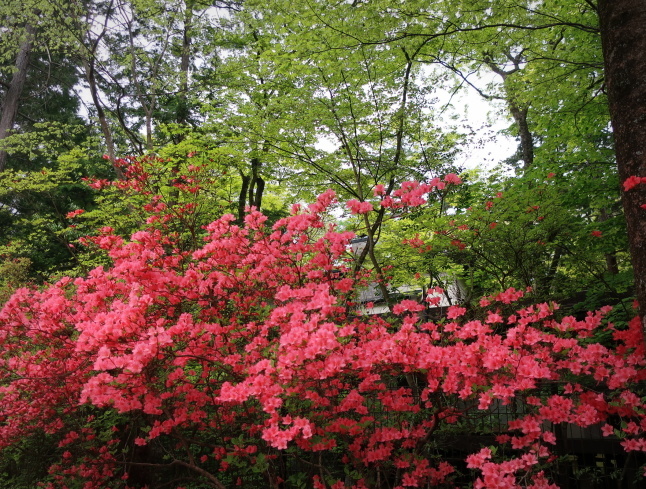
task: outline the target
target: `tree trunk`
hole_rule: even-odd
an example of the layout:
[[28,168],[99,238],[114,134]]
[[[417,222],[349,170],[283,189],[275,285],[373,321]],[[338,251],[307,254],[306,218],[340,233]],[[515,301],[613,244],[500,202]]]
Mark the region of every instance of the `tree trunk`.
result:
[[[28,24],[25,29],[25,39],[21,42],[15,64],[16,69],[9,86],[2,105],[2,113],[0,117],[0,141],[6,138],[13,128],[18,110],[19,104],[19,100],[25,84],[31,50],[35,31],[33,27]],[[6,151],[0,149],[0,172],[5,170],[8,154]]]
[[258,157],[253,157],[251,160],[251,178],[248,189],[248,205],[251,207],[255,207],[260,210],[264,188],[264,181],[260,175],[260,170],[262,163]]
[[[182,43],[182,47],[180,63],[180,77],[179,90],[176,113],[176,121],[179,125],[183,125],[187,123],[189,118],[188,95],[189,85],[188,81],[189,77],[192,41],[191,32],[193,26],[193,14],[190,2],[186,2]],[[180,139],[184,139],[186,135],[180,135]]]
[[506,101],[513,118],[518,128],[520,143],[520,151],[523,162],[523,169],[526,170],[533,166],[534,156],[534,138],[529,128],[528,117],[528,107],[519,105],[514,96],[509,86],[508,77],[513,74],[521,70],[522,52],[513,57],[511,53],[507,53],[508,60],[513,64],[513,68],[509,70],[504,70],[494,63],[489,56],[485,56],[485,62],[491,70],[502,78]]
[[509,109],[517,125],[519,134],[521,154],[523,161],[523,169],[526,170],[533,166],[534,156],[534,146],[533,137],[530,131],[527,117],[528,107],[520,108],[511,98],[508,103]]
[[[643,0],[598,0],[598,9],[605,70],[605,78],[615,143],[615,148],[620,181],[624,182],[630,176],[646,177],[646,6]],[[646,204],[646,185],[642,184],[631,190],[622,193],[622,200],[627,226],[630,249],[635,280],[636,296],[640,305],[640,313],[643,327],[646,332],[646,209],[641,208],[641,204]]]
[[85,66],[86,76],[90,90],[91,97],[96,110],[102,132],[104,136],[108,158],[114,169],[118,179],[122,180],[125,178],[122,169],[115,164],[115,148],[112,133],[106,115],[99,98],[98,89],[96,81],[95,62],[94,53],[92,57],[87,61]]
[[[613,275],[618,275],[619,271],[617,257],[613,251],[612,253],[607,253],[604,255],[605,257],[607,272]],[[610,216],[608,212],[604,207],[600,211],[599,222],[604,222],[610,219]]]
[[261,209],[263,193],[264,192],[265,182],[260,174],[260,170],[262,163],[258,157],[251,157],[251,171],[249,175],[244,175],[241,171],[242,185],[238,200],[238,220],[241,225],[244,224],[245,210],[247,206],[252,207],[256,207],[257,211]]
[[244,225],[244,221],[247,195],[251,179],[251,175],[244,175],[241,171],[240,174],[242,181],[242,186],[238,198],[238,221],[240,225]]

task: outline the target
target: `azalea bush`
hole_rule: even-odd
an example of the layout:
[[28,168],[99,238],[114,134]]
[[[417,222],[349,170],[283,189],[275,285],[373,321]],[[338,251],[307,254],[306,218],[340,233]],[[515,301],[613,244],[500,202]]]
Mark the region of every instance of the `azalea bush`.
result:
[[[356,293],[371,280],[368,272],[355,274],[345,263],[352,234],[326,223],[326,211],[336,200],[330,190],[308,206],[294,206],[290,215],[269,226],[266,216],[251,208],[243,225],[227,214],[205,226],[204,244],[191,251],[177,245],[178,236],[154,226],[125,239],[106,227],[88,241],[107,252],[111,262],[80,278],[64,278],[39,290],[19,289],[0,311],[0,449],[11,450],[27,439],[45,436],[52,444],[51,465],[42,482],[48,488],[207,487],[312,487],[316,488],[453,487],[466,476],[476,488],[553,488],[550,465],[555,460],[556,425],[567,423],[583,427],[601,424],[604,435],[618,437],[626,451],[646,452],[646,406],[638,386],[645,376],[645,351],[638,317],[621,331],[605,320],[609,308],[589,312],[585,318],[559,317],[557,303],[532,303],[526,291],[511,289],[482,298],[478,309],[451,306],[442,319],[429,321],[427,301],[402,300],[385,316],[362,315]],[[489,428],[497,434],[496,445],[477,448],[460,462],[446,460],[442,443],[467,420],[494,407],[514,419]],[[396,210],[423,204],[436,188],[452,181],[453,176],[426,184],[408,184],[376,204]],[[597,336],[612,336],[612,347],[597,341]],[[350,202],[351,210],[361,213],[369,210]]]
[[66,214],[67,224],[66,235],[78,256],[78,261],[87,266],[92,261],[92,254],[77,245],[79,240],[101,228],[108,226],[112,228],[114,233],[128,236],[138,230],[155,228],[172,237],[177,246],[183,249],[194,248],[201,243],[202,227],[215,217],[235,209],[225,189],[232,184],[225,173],[212,159],[190,153],[182,158],[177,156],[164,158],[157,156],[127,157],[116,159],[112,164],[122,173],[122,178],[115,180],[92,177],[84,178],[87,187],[93,190],[96,203],[88,208],[77,208]]
[[438,200],[412,210],[409,214],[387,222],[377,251],[388,257],[388,261],[396,265],[395,282],[410,285],[412,277],[418,273],[420,286],[448,286],[459,278],[464,289],[463,298],[476,302],[481,295],[512,287],[522,289],[529,287],[543,300],[561,300],[568,308],[585,299],[578,308],[596,309],[609,303],[616,304],[629,297],[633,282],[625,225],[622,214],[614,217],[610,211],[587,207],[588,203],[569,204],[570,194],[563,188],[571,184],[568,179],[548,173],[486,183],[481,180],[465,185],[455,186],[447,212],[442,213]]

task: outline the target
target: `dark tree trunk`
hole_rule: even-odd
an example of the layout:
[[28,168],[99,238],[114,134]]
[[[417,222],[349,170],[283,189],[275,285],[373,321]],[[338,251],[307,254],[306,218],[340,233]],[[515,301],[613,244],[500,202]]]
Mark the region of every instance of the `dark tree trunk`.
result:
[[251,175],[244,175],[241,171],[240,175],[242,180],[242,184],[240,192],[238,198],[238,222],[242,225],[244,222],[246,203],[247,193],[250,185],[251,179]]
[[519,134],[521,155],[523,162],[523,169],[526,170],[533,166],[534,156],[534,144],[533,137],[529,129],[528,118],[527,119],[528,107],[521,108],[512,100],[510,100],[508,105],[511,113],[517,125]]
[[[646,5],[643,0],[598,0],[598,6],[605,70],[605,80],[614,135],[616,155],[620,181],[624,182],[630,176],[646,177]],[[627,225],[631,256],[635,279],[636,296],[640,304],[640,315],[646,331],[646,209],[641,208],[641,204],[646,204],[646,185],[642,184],[631,190],[622,193],[622,199]]]
[[253,197],[252,207],[253,206],[260,210],[262,202],[262,199],[264,191],[265,183],[263,178],[257,175],[256,182],[256,186],[255,194]]
[[264,188],[264,181],[260,175],[260,171],[262,164],[258,157],[253,157],[251,160],[251,179],[248,190],[248,205],[251,207],[255,207],[260,210]]
[[107,154],[111,162],[113,162],[115,158],[115,152],[114,143],[111,130],[106,115],[99,97],[96,79],[95,60],[93,56],[86,65],[86,77],[90,89],[90,93],[94,104],[102,131],[105,139]]
[[[31,25],[27,25],[25,29],[25,38],[20,44],[15,66],[16,70],[13,75],[2,105],[2,113],[0,117],[0,141],[6,138],[13,129],[19,105],[19,100],[25,84],[33,38],[35,31]],[[5,170],[8,153],[3,150],[0,153],[0,171]]]
[[[255,207],[260,211],[265,184],[264,179],[259,175],[257,171],[252,171],[251,175],[245,175],[241,173],[242,185],[238,200],[238,221],[243,225],[246,212],[245,213],[246,206]],[[256,158],[252,158],[252,166],[254,170],[257,170],[260,164]]]

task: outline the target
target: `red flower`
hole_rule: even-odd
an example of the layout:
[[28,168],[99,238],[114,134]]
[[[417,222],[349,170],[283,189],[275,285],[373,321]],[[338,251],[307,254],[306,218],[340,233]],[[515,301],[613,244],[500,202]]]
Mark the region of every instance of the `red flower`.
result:
[[85,210],[81,209],[77,209],[77,210],[69,212],[66,214],[66,218],[70,219],[75,217],[85,212]]
[[628,191],[635,187],[641,183],[646,183],[646,177],[630,176],[630,177],[626,179],[623,183],[624,189],[624,191]]
[[455,184],[459,184],[463,182],[461,180],[456,174],[452,173],[448,174],[444,176],[444,181],[447,183]]
[[369,202],[360,202],[355,199],[351,199],[346,204],[350,209],[352,214],[364,214],[369,212],[373,210],[373,205]]
[[461,250],[466,248],[466,244],[457,239],[455,239],[451,241],[451,245],[455,246]]

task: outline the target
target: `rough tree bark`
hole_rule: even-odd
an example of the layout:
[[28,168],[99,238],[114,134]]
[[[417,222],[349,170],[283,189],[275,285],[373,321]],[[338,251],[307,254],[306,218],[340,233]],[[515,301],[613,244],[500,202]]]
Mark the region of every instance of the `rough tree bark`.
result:
[[[616,156],[620,181],[624,181],[631,176],[646,177],[646,3],[642,0],[598,0],[598,7],[605,71],[605,80],[614,135]],[[640,313],[643,327],[646,332],[646,209],[640,207],[646,203],[646,185],[642,184],[631,190],[622,193],[622,199],[627,225],[631,256],[635,279],[636,296],[640,304]]]

